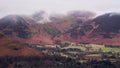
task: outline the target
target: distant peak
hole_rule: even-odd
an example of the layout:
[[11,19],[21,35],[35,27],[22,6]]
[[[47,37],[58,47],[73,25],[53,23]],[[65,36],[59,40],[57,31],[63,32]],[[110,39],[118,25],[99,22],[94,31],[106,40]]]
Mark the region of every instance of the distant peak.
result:
[[116,16],[116,15],[120,15],[120,13],[109,13],[109,17]]
[[111,13],[102,14],[107,16],[109,17],[118,16],[120,16],[120,13],[115,12],[111,12]]
[[9,16],[5,16],[4,18],[11,19],[21,17],[18,15],[7,15]]

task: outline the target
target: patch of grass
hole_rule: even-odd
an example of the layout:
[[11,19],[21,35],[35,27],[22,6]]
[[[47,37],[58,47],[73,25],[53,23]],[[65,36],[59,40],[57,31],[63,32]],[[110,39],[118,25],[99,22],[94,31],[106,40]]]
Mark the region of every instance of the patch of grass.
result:
[[85,55],[88,56],[101,56],[101,54],[88,54],[90,55]]
[[75,46],[77,45],[73,46],[68,46],[63,48],[63,49],[76,48],[81,50],[84,51],[86,50],[85,46],[91,46],[91,50],[94,51],[99,51],[101,49],[102,52],[116,52],[116,53],[120,52],[120,48],[105,47],[104,45],[89,44],[86,45],[82,46]]
[[104,53],[105,52],[111,52],[109,51],[114,52],[120,52],[120,48],[116,48],[106,47],[102,49]]
[[60,55],[64,57],[68,57],[69,56],[63,53],[60,53]]
[[75,48],[79,49],[83,51],[87,50],[86,49],[85,47],[79,46],[70,46],[62,48],[64,49]]
[[99,51],[99,49],[102,49],[103,52],[111,52],[109,51],[114,52],[120,52],[120,48],[118,48],[106,47],[103,45],[90,44],[90,46],[91,46],[93,51]]
[[103,45],[92,44],[88,44],[93,48],[105,48],[105,46]]
[[79,60],[80,63],[84,63],[88,61],[86,60]]
[[79,52],[70,51],[67,53],[76,54]]

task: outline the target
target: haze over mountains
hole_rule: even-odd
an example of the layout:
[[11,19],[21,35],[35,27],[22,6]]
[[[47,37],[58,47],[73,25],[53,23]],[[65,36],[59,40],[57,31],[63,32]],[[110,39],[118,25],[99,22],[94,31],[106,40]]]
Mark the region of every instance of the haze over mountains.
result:
[[67,39],[78,43],[91,43],[102,44],[115,45],[119,45],[120,43],[119,44],[120,35],[119,30],[120,30],[119,26],[120,26],[119,20],[120,22],[119,18],[120,20],[120,15],[116,13],[106,13],[108,14],[101,15],[97,17],[92,20],[87,22],[83,22],[83,25],[79,26],[74,29],[73,28],[70,32],[66,33],[62,36],[60,37],[65,39],[67,36]]
[[[115,45],[120,45],[120,25],[120,14],[118,13],[106,13],[102,15],[96,17],[95,13],[94,13],[87,11],[74,11],[64,15],[59,15],[61,14],[56,15],[52,15],[46,18],[44,18],[41,12],[39,13],[33,14],[32,16],[16,15],[9,15],[4,17],[0,19],[0,32],[6,36],[10,37],[14,39],[19,40],[26,43],[39,44],[55,44],[54,41],[57,40],[61,40],[78,43],[93,43],[98,44]],[[41,23],[42,22],[44,23]]]
[[[9,15],[4,17],[0,19],[0,65],[1,63],[0,68],[50,68],[48,67],[55,68],[81,68],[79,67],[87,68],[91,67],[93,68],[96,66],[95,65],[101,68],[112,67],[110,68],[115,68],[116,64],[116,68],[119,68],[119,64],[120,50],[119,51],[120,43],[120,13],[106,13],[97,17],[95,13],[87,11],[72,11],[66,14],[53,14],[49,16],[48,16],[42,11],[41,11],[34,14],[28,16],[24,15]],[[92,60],[96,60],[98,62],[93,63],[94,61]]]

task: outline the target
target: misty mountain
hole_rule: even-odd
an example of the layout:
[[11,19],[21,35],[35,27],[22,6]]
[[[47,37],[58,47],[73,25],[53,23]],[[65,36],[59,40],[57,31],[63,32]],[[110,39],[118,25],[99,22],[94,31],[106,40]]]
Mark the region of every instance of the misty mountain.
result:
[[[94,18],[94,15],[89,13],[88,14],[83,13],[83,14],[79,12],[79,14],[76,19],[76,14],[78,13],[72,13],[68,15],[64,15],[58,16],[60,15],[54,16],[50,16],[50,18],[51,22],[43,23],[38,23],[37,20],[32,17],[16,15],[10,15],[5,17],[0,20],[0,32],[7,36],[9,36],[16,39],[23,40],[28,43],[34,43],[34,44],[38,43],[53,44],[53,41],[57,39],[69,41],[79,43],[84,43],[84,42],[88,43],[105,44],[112,44],[119,45],[120,33],[120,14],[118,13],[108,13],[98,16]],[[83,20],[81,17],[85,17]],[[39,17],[34,16],[34,17],[39,18]],[[85,18],[86,18],[86,22],[85,20],[84,22]],[[74,16],[70,15],[73,14]],[[86,17],[87,17],[88,15],[88,18],[87,19]],[[83,16],[84,15],[86,16]]]
[[77,27],[78,28],[74,28],[70,30],[64,34],[60,36],[61,39],[66,40],[73,42],[82,43],[89,43],[104,44],[108,44],[119,45],[120,43],[118,41],[120,38],[120,34],[119,30],[120,32],[120,26],[119,28],[120,24],[120,14],[116,13],[109,13],[105,14],[98,16],[92,20],[87,22],[84,22],[84,24],[80,24],[82,25]]
[[52,40],[50,40],[50,36],[40,27],[40,24],[36,23],[36,21],[32,18],[27,16],[13,15],[9,15],[5,17],[0,20],[0,32],[1,32],[7,36],[9,36],[16,39],[23,40],[25,41],[23,42],[36,43],[48,43],[46,42],[50,43],[48,42],[52,43]]
[[120,14],[118,13],[108,13],[103,15],[102,15],[95,18],[93,21],[96,22],[95,24],[100,26],[94,31],[99,32],[104,32],[111,33],[109,32],[118,33],[120,29]]

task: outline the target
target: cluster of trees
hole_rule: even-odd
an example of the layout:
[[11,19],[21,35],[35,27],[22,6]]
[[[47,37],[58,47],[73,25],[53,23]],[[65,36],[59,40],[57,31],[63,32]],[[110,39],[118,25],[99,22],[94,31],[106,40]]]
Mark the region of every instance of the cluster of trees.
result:
[[49,55],[41,57],[39,56],[20,56],[14,57],[8,56],[4,57],[0,57],[0,68],[8,68],[11,64],[12,68],[74,68],[72,67],[79,68],[76,66],[79,66],[76,61],[70,58],[68,58],[57,56],[47,56]]
[[54,37],[60,35],[58,34],[62,34],[61,33],[57,28],[53,26],[49,23],[44,23],[46,24],[41,24],[41,28],[42,26],[44,30],[49,34]]
[[0,33],[0,38],[3,38],[4,36],[4,34]]
[[108,60],[99,61],[93,60],[88,60],[87,62],[81,63],[76,60],[75,60],[71,58],[67,58],[59,56],[47,56],[49,55],[41,57],[39,56],[22,56],[14,57],[8,56],[4,57],[0,57],[0,68],[7,68],[11,66],[13,68],[119,68],[120,61],[113,63],[112,63]]
[[70,48],[66,49],[63,49],[60,51],[65,52],[70,52],[68,51],[77,52],[82,52],[82,50],[75,48]]
[[120,53],[107,52],[105,53],[101,53],[102,58],[117,58],[115,59],[120,58]]
[[60,45],[60,47],[66,47],[72,44],[69,42],[59,40],[55,40],[55,42],[54,43],[58,45]]

